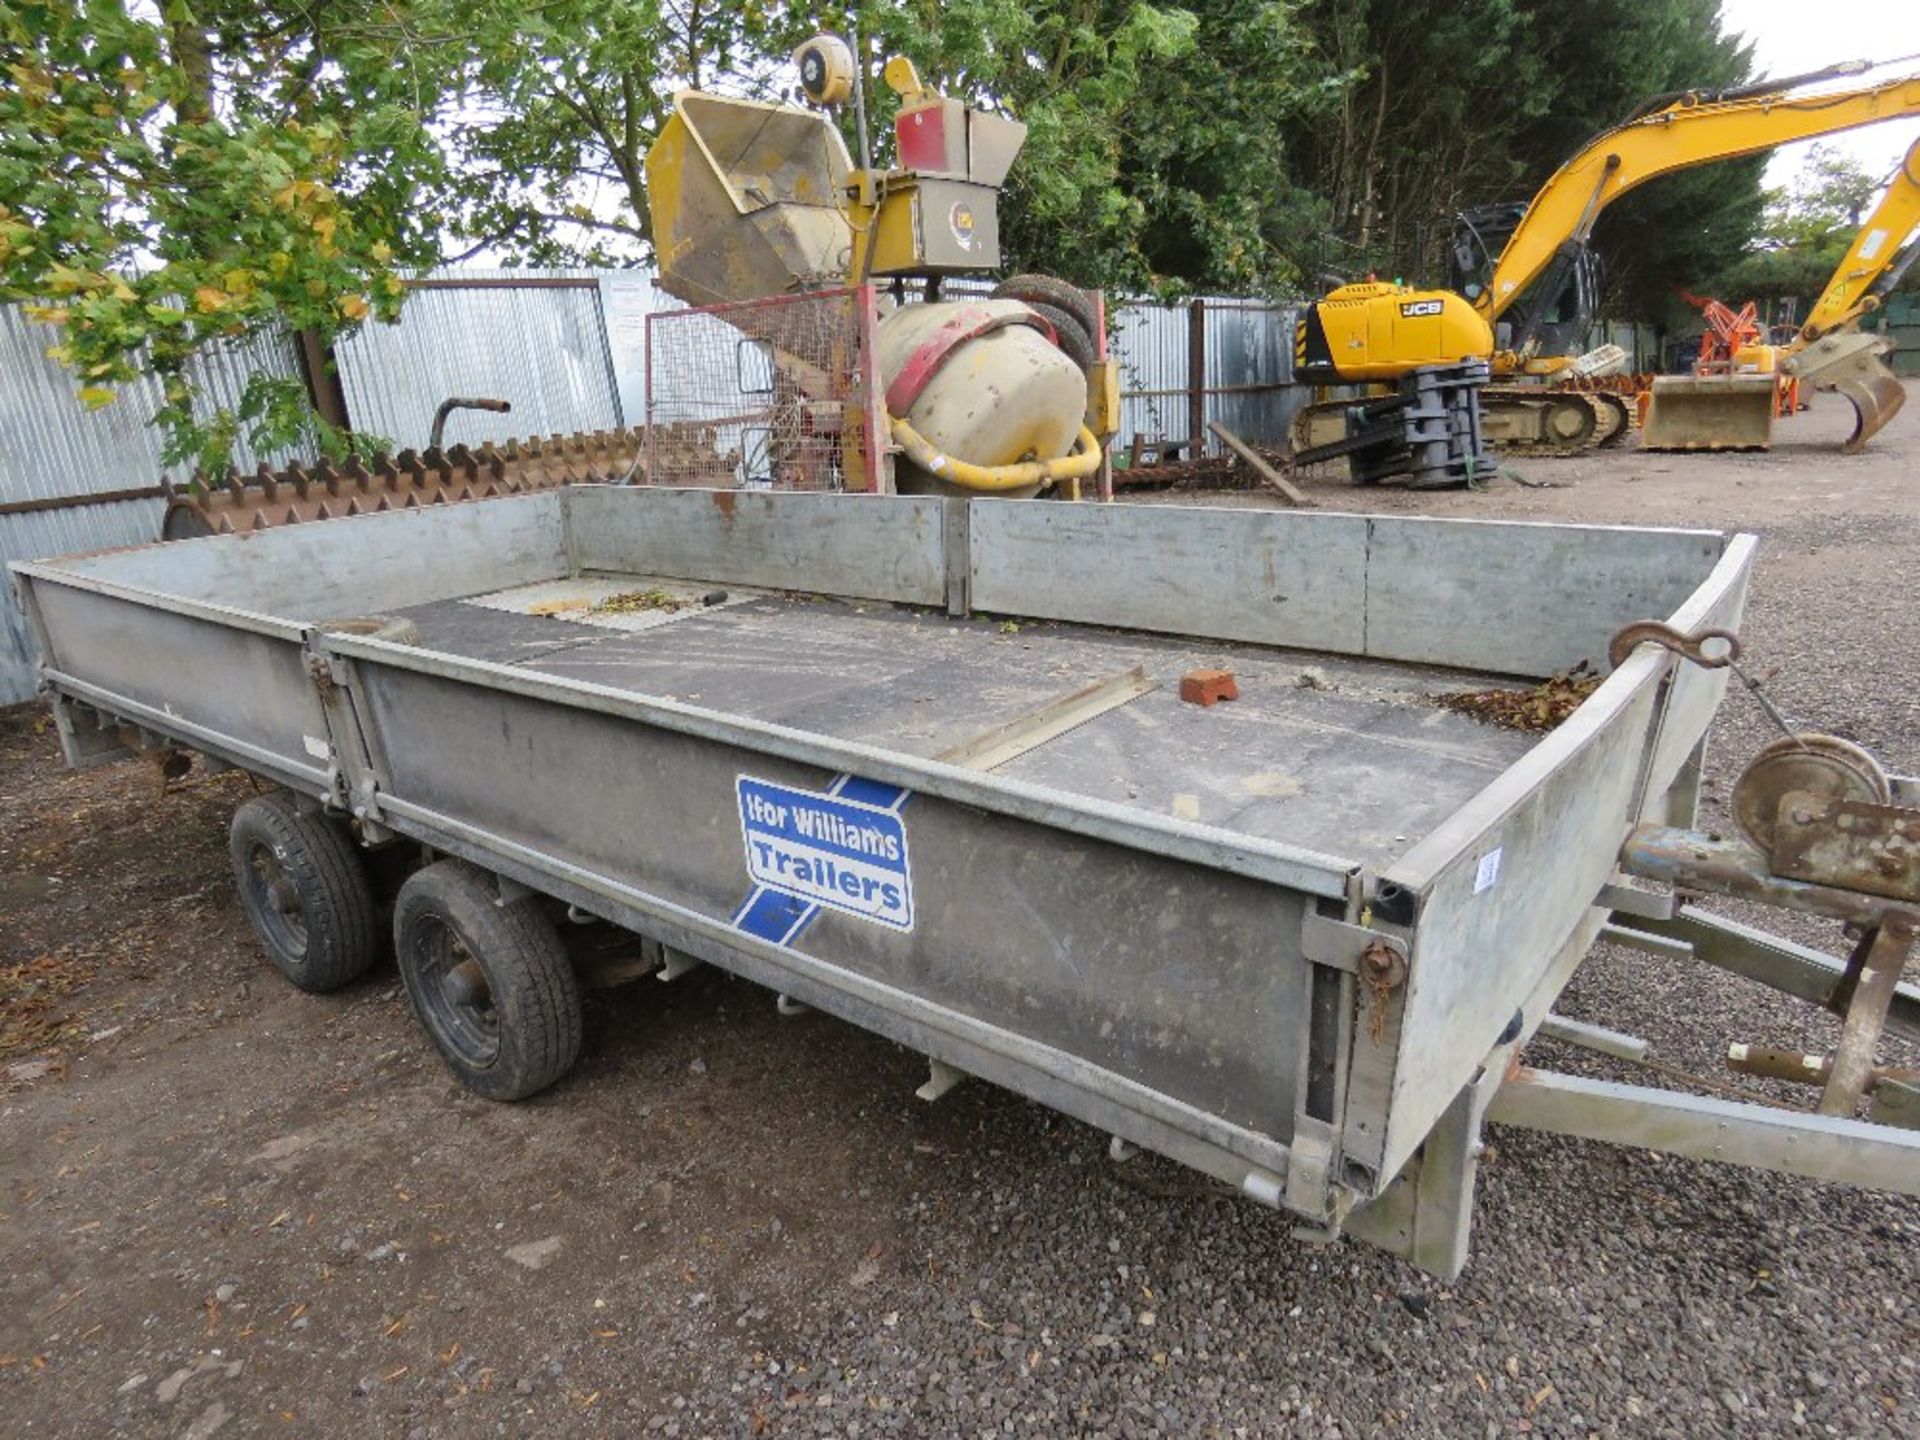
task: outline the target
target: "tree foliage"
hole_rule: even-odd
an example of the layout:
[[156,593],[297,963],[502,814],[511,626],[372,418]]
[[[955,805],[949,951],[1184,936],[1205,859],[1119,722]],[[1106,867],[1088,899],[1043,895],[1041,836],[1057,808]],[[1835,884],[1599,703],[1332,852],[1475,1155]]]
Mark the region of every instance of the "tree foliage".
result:
[[[1475,205],[1526,199],[1594,135],[1619,123],[1648,98],[1677,90],[1726,87],[1749,77],[1750,52],[1721,31],[1718,0],[1590,0],[1576,8],[1543,0],[1323,0],[1305,10],[1318,50],[1337,74],[1349,77],[1331,124],[1302,116],[1286,159],[1297,184],[1327,199],[1333,220],[1318,263],[1350,275],[1366,268],[1435,280],[1451,215]],[[1758,161],[1712,165],[1652,182],[1603,213],[1593,241],[1608,268],[1610,308],[1626,316],[1658,306],[1669,285],[1711,273],[1744,246],[1758,212]]]
[[[0,297],[31,299],[63,332],[59,348],[96,404],[144,369],[163,379],[169,455],[218,464],[237,433],[273,446],[314,425],[294,385],[256,380],[232,415],[197,416],[187,360],[198,348],[279,322],[336,340],[369,318],[391,318],[404,295],[399,267],[470,255],[540,263],[650,259],[651,223],[642,166],[681,86],[785,99],[791,47],[821,28],[859,37],[879,163],[891,158],[888,124],[897,101],[877,80],[886,55],[907,54],[935,87],[1022,119],[1030,135],[1001,202],[1007,263],[1133,293],[1319,290],[1329,272],[1381,271],[1437,282],[1442,238],[1456,210],[1529,195],[1573,150],[1656,92],[1731,84],[1747,77],[1749,55],[1721,32],[1716,0],[1422,0],[848,0],[805,8],[755,0],[327,0],[0,0]],[[1646,314],[1675,285],[1701,285],[1741,250],[1759,214],[1758,162],[1710,166],[1646,186],[1604,215],[1595,242],[1610,263],[1615,311]]]
[[889,158],[888,125],[899,102],[878,83],[879,62],[895,52],[912,58],[928,82],[971,101],[1002,107],[1029,125],[1029,143],[1009,183],[1003,223],[1006,246],[1025,263],[1056,270],[1067,257],[1085,276],[1140,286],[1153,279],[1139,240],[1151,204],[1121,182],[1129,154],[1128,115],[1156,69],[1194,54],[1196,21],[1189,12],[1135,1],[1025,4],[1014,0],[870,0],[815,9],[691,0],[563,0],[533,8],[509,0],[450,4],[438,21],[451,43],[471,46],[464,95],[453,133],[466,165],[453,183],[453,204],[469,242],[530,260],[600,260],[647,255],[652,227],[642,169],[646,152],[668,119],[675,89],[708,86],[759,98],[776,98],[794,79],[784,61],[793,47],[823,28],[860,38],[867,62],[866,87],[877,161]]
[[[1712,287],[1725,298],[1741,300],[1795,298],[1809,303],[1823,291],[1882,192],[1884,182],[1843,152],[1828,146],[1813,146],[1800,172],[1784,187],[1767,190],[1763,215],[1753,247],[1720,273]],[[1910,273],[1906,285],[1920,284],[1920,276]]]
[[768,6],[710,0],[411,0],[415,21],[459,67],[458,101],[450,110],[445,132],[460,163],[448,173],[442,201],[453,221],[451,250],[485,249],[498,256],[532,263],[603,262],[649,257],[652,227],[643,170],[646,153],[669,117],[675,90],[719,84],[737,93],[764,93],[779,67]]
[[168,0],[159,10],[108,0],[0,1],[0,298],[28,300],[62,335],[54,351],[82,379],[81,402],[97,408],[114,402],[117,386],[149,371],[161,380],[166,458],[222,466],[238,433],[265,447],[286,444],[315,425],[299,383],[256,375],[231,412],[197,413],[187,362],[197,350],[280,324],[337,339],[371,316],[394,316],[403,291],[394,267],[434,253],[434,226],[412,206],[417,185],[443,163],[424,122],[428,107],[416,68],[397,64],[385,7],[344,0],[324,8],[260,6],[231,0]]

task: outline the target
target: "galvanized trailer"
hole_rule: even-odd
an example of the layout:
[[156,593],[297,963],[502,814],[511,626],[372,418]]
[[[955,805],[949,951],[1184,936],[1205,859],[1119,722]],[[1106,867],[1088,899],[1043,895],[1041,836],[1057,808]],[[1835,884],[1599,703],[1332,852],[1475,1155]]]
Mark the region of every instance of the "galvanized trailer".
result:
[[[966,1075],[1000,1084],[1220,1179],[1320,1234],[1356,1233],[1447,1276],[1463,1265],[1480,1130],[1487,1116],[1910,1191],[1920,1190],[1920,1137],[1884,1125],[1519,1070],[1519,1050],[1538,1029],[1617,1050],[1624,1038],[1551,1018],[1553,1001],[1603,930],[1828,1001],[1843,970],[1821,955],[1724,927],[1622,877],[1623,843],[1692,823],[1702,741],[1726,679],[1657,644],[1631,645],[1567,722],[1542,737],[1502,731],[1432,705],[1434,693],[1540,677],[1607,653],[1623,625],[1656,618],[1684,634],[1739,624],[1755,541],[1719,533],[1116,505],[583,487],[15,566],[69,761],[79,766],[152,745],[247,769],[291,793],[235,818],[236,867],[250,914],[281,967],[308,989],[344,984],[378,949],[360,847],[414,841],[432,858],[394,902],[401,967],[417,1012],[458,1075],[483,1092],[511,1098],[558,1076],[578,1051],[578,988],[555,926],[593,916],[639,934],[664,979],[705,961],[926,1053],[929,1100]],[[1179,678],[1203,665],[1235,671],[1241,698],[1204,708],[1179,699]],[[1881,1021],[1920,1035],[1920,997],[1889,988]]]

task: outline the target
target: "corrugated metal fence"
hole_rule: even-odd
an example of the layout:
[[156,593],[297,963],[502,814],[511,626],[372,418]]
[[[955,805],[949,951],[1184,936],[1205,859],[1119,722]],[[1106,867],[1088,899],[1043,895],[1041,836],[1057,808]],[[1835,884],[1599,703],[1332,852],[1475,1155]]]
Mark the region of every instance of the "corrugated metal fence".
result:
[[[468,443],[642,425],[646,416],[644,333],[647,313],[679,306],[640,271],[456,270],[418,279],[397,326],[370,325],[335,349],[338,419],[401,447],[424,447],[436,406],[450,396],[507,399],[511,414],[460,411],[450,421],[446,439]],[[161,500],[108,498],[187,478],[163,472],[159,436],[148,423],[160,397],[153,382],[126,386],[116,404],[89,414],[75,400],[72,379],[44,353],[57,334],[26,320],[18,307],[0,306],[0,563],[151,540],[158,535]],[[1205,425],[1216,420],[1252,442],[1278,443],[1300,398],[1290,386],[1292,308],[1225,297],[1209,297],[1183,305],[1123,304],[1114,308],[1111,349],[1123,381],[1123,421],[1116,448],[1123,461],[1135,437],[1193,443],[1217,455]],[[230,407],[255,371],[297,379],[303,373],[293,337],[275,335],[210,356],[195,371],[209,404]],[[0,705],[28,698],[34,689],[34,650],[10,591],[0,598]],[[243,469],[313,460],[312,454],[253,455],[242,447],[235,460]],[[101,503],[47,507],[42,503],[95,494]]]
[[1209,423],[1218,423],[1251,443],[1278,444],[1307,393],[1292,384],[1292,343],[1296,306],[1228,297],[1203,297],[1176,305],[1136,303],[1115,306],[1111,316],[1110,352],[1120,368],[1122,395],[1121,430],[1115,442],[1116,459],[1123,464],[1136,441],[1175,441],[1184,456],[1222,453],[1224,447],[1208,432]]
[[[115,403],[90,413],[77,402],[72,376],[44,352],[59,339],[56,329],[28,321],[19,306],[0,306],[0,571],[7,562],[144,542],[158,536],[163,501],[159,498],[115,499],[121,492],[152,492],[164,479],[184,480],[184,473],[168,474],[161,462],[161,436],[148,422],[162,399],[157,381],[126,386]],[[234,406],[250,375],[261,372],[298,379],[300,370],[290,339],[275,335],[199,357],[192,374],[208,407]],[[0,591],[0,705],[26,699],[34,692],[35,646],[9,587]],[[263,461],[278,466],[313,457],[290,452],[256,456],[242,447],[236,459],[248,469]],[[82,496],[102,496],[98,504],[48,504]]]
[[[512,413],[462,412],[449,421],[448,439],[468,443],[616,428],[641,418],[623,415],[599,273],[588,271],[474,271],[437,276],[416,282],[397,325],[367,325],[334,351],[352,428],[390,440],[395,448],[425,446],[436,407],[448,396],[506,399]],[[652,301],[648,285],[642,304]]]

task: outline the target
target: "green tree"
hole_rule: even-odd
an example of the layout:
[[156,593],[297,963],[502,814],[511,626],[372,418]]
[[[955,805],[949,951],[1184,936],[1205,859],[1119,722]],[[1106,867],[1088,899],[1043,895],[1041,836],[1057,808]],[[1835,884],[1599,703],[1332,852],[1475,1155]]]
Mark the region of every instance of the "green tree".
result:
[[[1155,209],[1154,197],[1125,182],[1130,153],[1139,133],[1143,88],[1160,68],[1180,69],[1193,59],[1198,21],[1191,10],[1122,0],[1038,0],[911,0],[906,5],[869,1],[820,16],[841,32],[859,32],[876,62],[888,54],[913,58],[926,83],[972,103],[999,107],[1028,126],[1027,143],[1008,178],[1001,206],[1002,247],[1009,268],[1055,273],[1081,284],[1140,290],[1152,288],[1158,278],[1141,242]],[[899,102],[882,85],[867,86],[876,134],[885,138]]]
[[270,449],[317,430],[324,446],[338,450],[342,439],[318,426],[299,383],[255,376],[232,410],[197,413],[187,362],[198,350],[281,325],[337,340],[368,318],[396,315],[404,291],[395,267],[435,255],[437,221],[416,208],[417,191],[443,164],[426,124],[441,90],[427,54],[396,63],[394,12],[385,6],[342,0],[325,7],[255,5],[226,0],[168,0],[158,9],[108,0],[0,0],[0,299],[23,300],[62,333],[52,352],[81,378],[81,403],[97,408],[115,402],[117,387],[144,373],[159,377],[165,397],[153,419],[164,430],[166,459],[223,469],[237,435]]
[[[1664,91],[1731,86],[1749,74],[1750,53],[1720,28],[1719,0],[1591,0],[1576,9],[1542,0],[1321,0],[1300,12],[1332,74],[1348,78],[1329,122],[1303,113],[1285,157],[1294,184],[1325,198],[1332,224],[1321,263],[1350,274],[1368,268],[1438,281],[1449,217],[1466,207],[1525,199],[1591,137],[1623,120],[1641,102]],[[1710,166],[1650,183],[1604,213],[1593,240],[1607,265],[1611,307],[1623,315],[1657,306],[1669,286],[1740,250],[1758,213],[1758,160]]]
[[1196,20],[1191,51],[1170,63],[1151,63],[1117,118],[1123,141],[1116,183],[1144,208],[1137,249],[1145,265],[1144,288],[1297,293],[1316,284],[1310,262],[1333,208],[1325,198],[1289,175],[1285,162],[1301,131],[1328,126],[1348,97],[1347,77],[1317,53],[1298,4],[1264,0],[1189,0]]
[[[1194,60],[1197,17],[1181,8],[1096,0],[909,0],[807,8],[620,0],[560,0],[535,8],[502,0],[455,5],[445,0],[433,23],[449,45],[467,45],[466,90],[451,134],[464,163],[449,189],[463,232],[474,247],[538,261],[594,261],[650,254],[651,216],[644,188],[644,156],[670,115],[672,93],[685,85],[778,100],[793,81],[786,57],[799,42],[822,29],[860,40],[876,163],[892,157],[888,128],[899,101],[879,83],[880,64],[894,53],[912,58],[927,82],[962,98],[1002,109],[1028,124],[1030,139],[1009,181],[1003,212],[1003,247],[1022,266],[1053,270],[1084,282],[1151,286],[1158,278],[1142,234],[1177,207],[1196,213],[1193,196],[1160,189],[1141,167],[1141,95]],[[1164,126],[1150,116],[1142,126],[1158,151],[1169,148]],[[1252,232],[1216,245],[1223,255],[1258,244]],[[1211,232],[1226,230],[1224,206],[1212,218]],[[1283,15],[1287,5],[1239,5]]]
[[[1736,87],[1752,78],[1751,47],[1723,31],[1719,0],[1590,0],[1573,26],[1562,11],[1548,63],[1566,68],[1569,79],[1541,141],[1550,148],[1535,161],[1540,180],[1593,133],[1618,123],[1643,101],[1675,91]],[[1762,209],[1761,181],[1765,155],[1704,165],[1649,182],[1607,209],[1596,226],[1592,242],[1607,266],[1607,310],[1621,318],[1653,319],[1668,305],[1676,285],[1693,289],[1747,247]],[[1539,30],[1553,9],[1541,5]],[[1606,45],[1592,45],[1592,34],[1608,36]]]
[[[1799,299],[1801,316],[1827,285],[1883,189],[1882,181],[1835,147],[1815,145],[1797,175],[1784,187],[1767,191],[1764,211],[1752,246],[1716,273],[1711,288],[1728,299]],[[1920,284],[1920,275],[1910,273],[1906,285]]]
[[1555,87],[1539,56],[1532,19],[1515,0],[1322,0],[1303,12],[1317,49],[1341,84],[1336,105],[1292,117],[1296,137],[1285,158],[1297,185],[1324,198],[1332,231],[1320,237],[1312,265],[1351,276],[1368,269],[1436,279],[1446,223],[1456,211],[1478,204],[1507,200],[1531,187],[1532,158],[1525,140],[1553,104]]
[[766,93],[778,69],[767,6],[704,0],[544,0],[413,0],[409,11],[419,31],[460,64],[459,103],[451,108],[444,133],[459,162],[446,175],[443,197],[458,240],[451,247],[534,263],[612,263],[649,257],[653,227],[643,178],[646,153],[670,117],[674,91],[717,84],[734,93]]

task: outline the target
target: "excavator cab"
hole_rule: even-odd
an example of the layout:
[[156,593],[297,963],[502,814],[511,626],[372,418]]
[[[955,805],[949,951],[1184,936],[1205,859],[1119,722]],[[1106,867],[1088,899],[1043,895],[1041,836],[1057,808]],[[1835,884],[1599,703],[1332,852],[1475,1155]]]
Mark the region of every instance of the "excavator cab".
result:
[[[1569,242],[1551,266],[1505,309],[1497,336],[1498,351],[1530,356],[1572,357],[1583,353],[1599,305],[1604,278],[1600,255],[1583,242]],[[1476,302],[1489,285],[1500,254],[1527,212],[1527,202],[1516,202],[1476,207],[1457,214],[1447,251],[1450,288]]]

